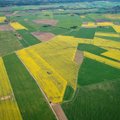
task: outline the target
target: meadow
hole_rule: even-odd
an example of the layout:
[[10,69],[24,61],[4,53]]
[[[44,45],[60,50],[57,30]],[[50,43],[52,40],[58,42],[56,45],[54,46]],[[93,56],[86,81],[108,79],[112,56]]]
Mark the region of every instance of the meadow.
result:
[[23,47],[17,38],[14,34],[13,32],[9,31],[0,31],[0,56],[3,56],[7,54],[15,51],[23,48]]

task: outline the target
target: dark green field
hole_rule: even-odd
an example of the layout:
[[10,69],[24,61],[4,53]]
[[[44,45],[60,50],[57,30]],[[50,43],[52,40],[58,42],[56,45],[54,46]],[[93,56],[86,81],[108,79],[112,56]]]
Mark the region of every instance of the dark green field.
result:
[[112,33],[116,33],[116,31],[112,28],[114,27],[108,26],[106,27],[97,27],[96,32],[106,32],[104,33],[108,32]]
[[[118,69],[116,69],[114,68],[99,62],[86,58],[84,58],[84,61],[79,71],[78,79],[78,83],[80,86],[84,85],[88,85],[101,82],[104,81],[109,81],[113,80],[114,81],[119,79],[120,77],[120,70]],[[96,70],[97,72],[97,73],[95,72]]]
[[78,46],[78,50],[83,51],[85,51],[96,54],[96,55],[100,55],[100,54],[105,52],[108,51],[104,49],[91,44],[79,44]]
[[73,96],[74,92],[74,89],[70,86],[68,85],[65,92],[63,100],[66,101],[71,100]]

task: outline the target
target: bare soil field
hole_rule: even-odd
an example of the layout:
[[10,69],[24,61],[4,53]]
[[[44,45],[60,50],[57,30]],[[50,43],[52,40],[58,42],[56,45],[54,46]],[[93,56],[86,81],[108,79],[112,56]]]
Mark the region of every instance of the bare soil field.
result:
[[36,37],[38,39],[44,42],[47,41],[49,41],[51,39],[55,37],[56,36],[52,33],[48,32],[33,32],[32,35]]
[[14,29],[9,25],[0,25],[0,31],[13,31]]
[[50,19],[45,19],[41,20],[36,20],[32,21],[38,24],[42,24],[55,26],[58,22],[57,20],[52,19],[48,20]]

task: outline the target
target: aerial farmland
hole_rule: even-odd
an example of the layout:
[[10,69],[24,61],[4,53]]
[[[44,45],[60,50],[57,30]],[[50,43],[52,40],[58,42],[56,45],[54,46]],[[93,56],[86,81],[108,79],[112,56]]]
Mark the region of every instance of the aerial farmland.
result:
[[0,120],[120,120],[120,47],[120,2],[94,1],[95,2],[54,3],[35,5],[23,5],[1,6],[0,9]]

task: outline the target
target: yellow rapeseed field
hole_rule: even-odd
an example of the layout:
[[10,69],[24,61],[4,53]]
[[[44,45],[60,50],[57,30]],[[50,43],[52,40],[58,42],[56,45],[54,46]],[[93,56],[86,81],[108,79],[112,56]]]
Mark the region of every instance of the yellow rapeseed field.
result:
[[36,53],[36,51],[30,49],[28,50],[22,50],[18,52],[18,54],[23,63],[24,63],[36,80],[37,82],[43,90],[47,96],[49,100],[55,103],[62,102],[63,96],[66,88],[67,82],[64,78],[63,78],[48,64],[40,55]]
[[[75,55],[78,44],[80,41],[80,39],[77,39],[73,37],[67,36],[58,36],[54,38],[53,37],[53,41],[52,39],[51,41],[40,44],[37,45],[32,47],[32,49],[33,49],[48,63],[66,80],[67,80],[68,84],[72,86],[75,90],[76,88],[76,83],[77,75],[79,67],[73,60]],[[85,41],[84,39],[84,42],[87,42],[87,40]],[[82,39],[81,42],[83,42]]]
[[3,23],[6,19],[6,17],[2,16],[4,17],[0,17],[0,23]]
[[93,54],[88,52],[84,52],[84,56],[93,60],[95,60],[104,64],[106,64],[115,68],[116,68],[120,69],[120,63],[118,62],[116,62],[112,60],[110,60],[106,58]]
[[87,24],[83,24],[82,27],[93,28],[98,26],[93,22],[88,22]]
[[11,86],[9,82],[9,81],[4,65],[2,58],[0,58],[0,120],[22,120],[22,118],[18,107],[13,94]]
[[111,58],[115,59],[116,60],[120,61],[120,50],[110,50],[108,51],[101,54],[101,55]]
[[71,86],[74,89],[76,89],[77,81],[77,76],[79,68],[79,66],[74,60],[75,54],[77,49],[78,43],[83,43],[83,42],[87,43],[89,41],[85,40],[87,41],[80,39],[76,38],[67,36],[58,36],[54,38],[53,39],[53,40],[32,46],[23,50],[18,51],[17,54],[22,61],[36,80],[45,93],[49,100],[55,103],[62,102],[64,94],[67,84]]
[[17,22],[11,22],[10,25],[16,30],[20,30],[24,29],[26,30],[28,29],[19,23]]
[[100,47],[104,47],[105,48],[106,47],[107,48],[120,49],[120,42],[109,40],[104,39],[100,38],[94,37],[94,39],[92,43],[93,44]]
[[97,22],[97,26],[112,26],[114,24],[111,22]]
[[80,18],[84,18],[86,17],[82,15],[81,17],[80,15]]
[[119,34],[111,33],[100,32],[96,32],[95,35],[96,36],[101,36],[114,37],[120,37],[120,35]]
[[112,25],[112,26],[117,33],[120,33],[120,25]]

